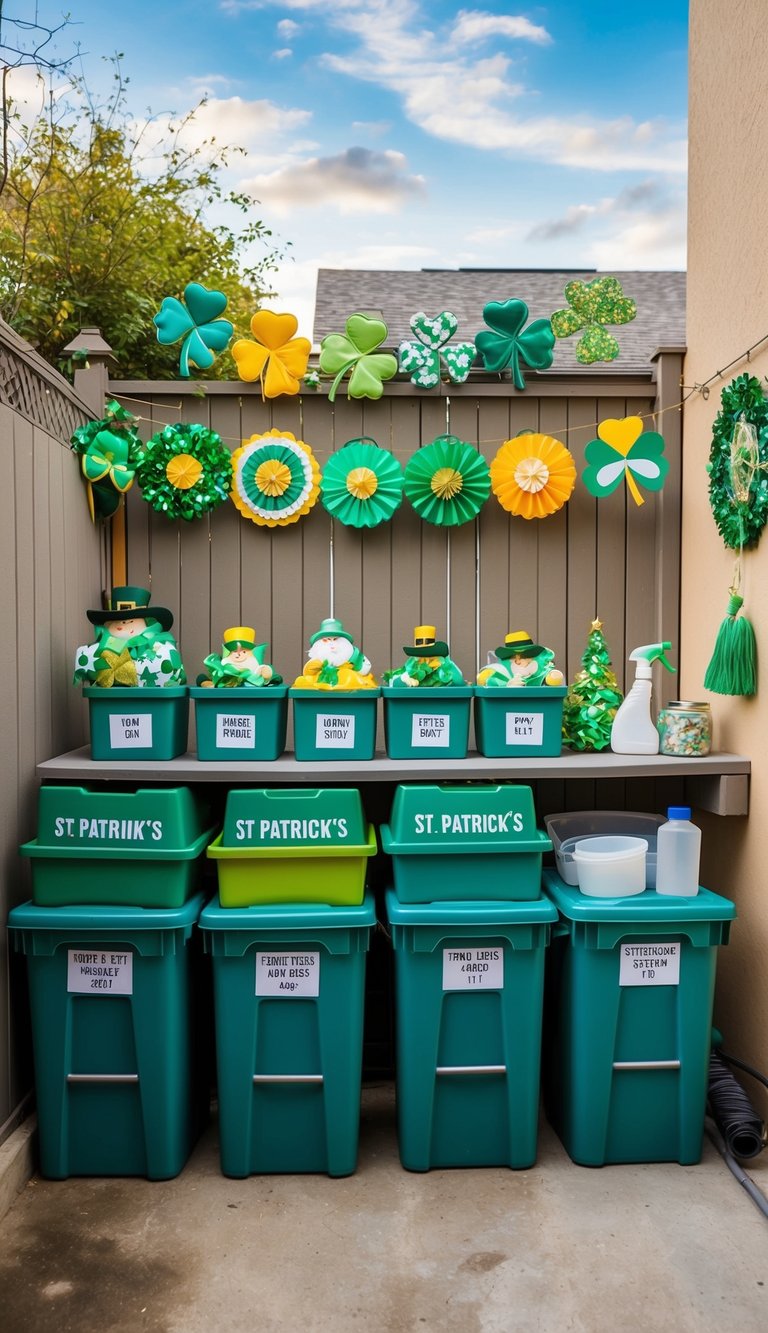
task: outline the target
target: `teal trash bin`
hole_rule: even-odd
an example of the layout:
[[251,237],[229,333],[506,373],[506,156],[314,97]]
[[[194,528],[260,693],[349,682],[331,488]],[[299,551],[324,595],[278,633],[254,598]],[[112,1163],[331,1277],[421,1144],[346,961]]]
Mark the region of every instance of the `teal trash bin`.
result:
[[385,896],[395,955],[396,983],[396,1078],[399,1149],[402,1165],[413,1172],[445,1167],[505,1166],[524,1169],[535,1163],[537,1146],[544,956],[556,912],[549,900],[402,904],[391,889]]
[[204,899],[201,894],[174,910],[119,907],[39,907],[28,902],[11,910],[8,927],[16,950],[27,956],[39,1132],[41,1174],[53,1180],[74,1176],[142,1176],[156,1180],[173,1178],[181,1171],[204,1121],[210,1094],[195,1003],[199,996],[199,958],[193,933]]
[[717,946],[727,943],[735,908],[731,901],[702,888],[695,897],[662,896],[651,890],[626,898],[589,898],[567,884],[553,871],[544,871],[544,891],[559,911],[560,921],[548,953],[543,1074],[547,1115],[573,1161],[583,1165],[649,1162],[697,1163],[701,1158],[707,1090]]
[[221,1167],[224,1175],[241,1178],[256,1173],[325,1173],[331,1176],[349,1176],[356,1168],[358,1147],[366,954],[376,915],[371,894],[358,906],[285,903],[280,905],[222,908],[216,899],[205,908],[200,919],[206,950],[212,955],[213,971]]

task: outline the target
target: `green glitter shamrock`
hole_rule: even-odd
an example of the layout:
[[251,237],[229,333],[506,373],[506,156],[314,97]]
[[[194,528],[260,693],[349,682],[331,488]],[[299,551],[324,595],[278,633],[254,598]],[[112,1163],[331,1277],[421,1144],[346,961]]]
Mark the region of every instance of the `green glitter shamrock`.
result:
[[[768,401],[764,395],[760,381],[754,376],[741,374],[722,390],[721,408],[713,424],[713,432],[708,465],[710,503],[718,530],[727,548],[738,550],[741,546],[748,548],[756,544],[768,518]],[[746,489],[740,491],[735,474],[740,460],[734,457],[733,445],[737,426],[742,422],[753,428],[756,438],[756,456],[746,471]]]
[[490,302],[483,308],[483,317],[489,329],[480,331],[475,338],[476,347],[482,356],[485,368],[491,372],[500,372],[511,367],[515,388],[521,391],[526,387],[520,365],[521,361],[534,370],[544,370],[552,365],[555,339],[549,319],[537,319],[524,329],[529,313],[528,306],[522,300],[513,299],[503,302]]
[[221,292],[207,289],[199,283],[191,282],[184,289],[185,305],[175,297],[164,298],[159,312],[154,316],[153,321],[157,328],[157,340],[164,345],[170,345],[183,338],[180,354],[180,373],[185,378],[190,376],[190,363],[201,369],[210,369],[215,359],[215,352],[225,349],[233,333],[233,326],[230,321],[219,317],[227,306],[227,297]]
[[458,327],[458,320],[453,313],[445,310],[432,319],[421,311],[411,317],[410,327],[417,341],[405,340],[398,347],[399,370],[410,374],[412,383],[418,387],[433,388],[439,385],[443,368],[452,383],[464,383],[468,377],[476,354],[474,343],[468,341],[446,346]]
[[397,359],[389,353],[374,353],[388,335],[388,326],[382,321],[355,312],[345,323],[346,335],[332,333],[322,340],[318,369],[324,374],[336,376],[328,394],[328,401],[333,402],[340,382],[348,371],[352,371],[348,388],[348,397],[379,399],[383,392],[383,381],[391,379],[397,373]]
[[619,325],[628,323],[635,319],[637,312],[636,302],[624,296],[621,285],[615,277],[601,277],[587,283],[575,280],[566,285],[564,295],[571,308],[555,311],[551,319],[551,325],[556,338],[568,338],[580,330],[586,330],[576,347],[576,359],[582,364],[588,365],[598,361],[612,361],[618,356],[620,348],[617,339],[603,326],[607,324]]

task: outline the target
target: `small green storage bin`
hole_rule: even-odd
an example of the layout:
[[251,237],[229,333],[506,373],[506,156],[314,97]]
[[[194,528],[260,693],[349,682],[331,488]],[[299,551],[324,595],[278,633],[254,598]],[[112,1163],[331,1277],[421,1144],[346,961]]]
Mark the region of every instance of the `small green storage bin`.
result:
[[169,760],[185,752],[187,747],[189,692],[187,686],[150,687],[141,688],[84,686],[83,693],[89,702],[91,758],[98,761],[151,760]]
[[187,787],[143,789],[133,792],[118,792],[73,786],[42,785],[38,800],[38,836],[18,849],[32,862],[32,899],[37,906],[63,906],[83,904],[153,908],[179,908],[197,888],[200,869],[198,859],[203,855],[213,830],[207,805]]
[[511,688],[479,686],[475,687],[475,733],[478,752],[487,757],[555,757],[561,754],[563,700],[567,692],[566,687],[529,687]]
[[256,1173],[326,1173],[331,1176],[349,1175],[357,1168],[366,953],[376,913],[370,895],[360,906],[346,907],[284,905],[279,907],[222,908],[215,900],[204,909],[200,919],[206,950],[212,955],[213,965],[221,1167],[224,1175],[240,1178]]
[[395,759],[458,759],[466,757],[468,742],[471,702],[474,686],[467,685],[429,688],[400,689],[389,686],[381,687],[384,701],[384,724],[387,755]]
[[389,824],[380,826],[382,849],[392,857],[394,888],[401,903],[483,900],[535,900],[541,896],[542,853],[552,849],[551,840],[537,828],[531,787],[509,784],[434,784],[400,784],[396,790]]
[[400,1158],[404,1167],[415,1172],[444,1167],[506,1166],[521,1169],[535,1164],[537,1145],[544,953],[557,913],[550,902],[504,903],[475,902],[404,905],[390,889],[385,898],[395,954],[396,989],[397,1111]]
[[262,687],[214,688],[191,687],[189,693],[195,704],[198,761],[205,762],[228,760],[233,762],[277,760],[285,749],[288,706],[288,685]]
[[372,760],[375,752],[377,716],[377,704],[382,690],[378,687],[356,691],[318,691],[291,688],[288,695],[293,701],[294,739],[295,760],[302,762],[348,762],[352,760]]
[[544,875],[544,891],[561,914],[547,962],[544,1083],[547,1114],[573,1161],[594,1167],[610,1163],[662,1162],[697,1163],[701,1156],[707,1092],[717,945],[727,943],[735,908],[730,901],[703,888],[692,898],[665,897],[651,890],[629,898],[595,898],[584,896],[549,869]]
[[200,895],[176,910],[65,907],[45,908],[26,903],[10,911],[9,928],[15,948],[27,957],[39,1131],[40,1171],[52,1180],[75,1176],[142,1176],[157,1180],[175,1177],[184,1165],[207,1114],[209,1091],[200,1040],[198,956],[193,933],[204,900]]

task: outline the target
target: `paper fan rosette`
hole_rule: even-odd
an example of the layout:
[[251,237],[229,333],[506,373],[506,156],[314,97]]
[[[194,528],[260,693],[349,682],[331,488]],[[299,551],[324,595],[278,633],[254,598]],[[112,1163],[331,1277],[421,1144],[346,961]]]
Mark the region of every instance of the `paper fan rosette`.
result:
[[490,492],[491,483],[488,466],[476,448],[452,435],[439,437],[416,452],[407,463],[404,476],[405,494],[421,518],[436,525],[457,526],[475,518]]
[[399,463],[392,454],[367,436],[349,441],[329,459],[322,474],[321,493],[322,504],[331,515],[345,525],[358,528],[372,528],[390,519],[403,500],[403,473]]
[[261,525],[272,527],[293,524],[316,504],[320,488],[320,470],[311,448],[288,432],[273,429],[268,432],[251,436],[232,456],[233,473],[231,499],[243,517]]
[[180,423],[167,426],[148,440],[136,470],[136,478],[144,500],[156,511],[171,519],[191,520],[202,517],[226,501],[231,487],[232,463],[229,451],[217,433],[200,424]]
[[523,434],[503,443],[490,465],[492,489],[502,507],[512,514],[526,519],[545,518],[560,509],[570,498],[576,482],[576,466],[572,454],[559,440],[545,434],[532,432]]

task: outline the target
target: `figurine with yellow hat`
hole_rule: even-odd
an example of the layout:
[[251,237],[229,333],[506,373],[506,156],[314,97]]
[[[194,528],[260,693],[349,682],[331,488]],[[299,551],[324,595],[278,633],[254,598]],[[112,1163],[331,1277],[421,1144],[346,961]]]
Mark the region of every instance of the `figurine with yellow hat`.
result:
[[210,677],[200,676],[197,682],[200,687],[235,688],[242,687],[259,688],[282,683],[282,677],[274,671],[273,667],[264,661],[267,647],[266,643],[257,644],[254,627],[246,626],[235,626],[224,631],[221,654],[211,654],[203,660]]
[[325,618],[319,628],[310,638],[309,659],[302,674],[294,682],[294,688],[331,691],[344,691],[377,688],[377,683],[371,672],[371,662],[354,643],[352,636],[337,618]]
[[555,655],[552,650],[534,642],[526,631],[516,631],[506,634],[504,643],[489,655],[489,664],[478,673],[477,680],[478,685],[497,687],[562,686],[564,682],[563,672],[552,666]]
[[384,672],[384,682],[394,688],[431,688],[445,686],[458,686],[466,684],[460,669],[450,657],[448,644],[436,639],[436,626],[422,625],[415,628],[413,645],[402,647],[407,657],[403,667]]
[[164,607],[150,606],[150,590],[132,586],[113,586],[108,607],[85,612],[96,629],[96,642],[78,647],[75,657],[74,682],[103,687],[150,687],[183,686],[186,682],[186,676],[175,638],[170,632],[173,621],[173,613]]

